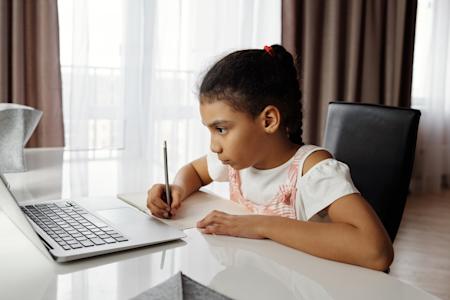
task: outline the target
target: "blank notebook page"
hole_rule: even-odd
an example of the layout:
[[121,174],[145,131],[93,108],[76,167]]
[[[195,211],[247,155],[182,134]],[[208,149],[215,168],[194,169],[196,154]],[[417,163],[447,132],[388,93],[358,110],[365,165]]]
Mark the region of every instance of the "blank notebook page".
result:
[[[253,214],[244,207],[229,200],[225,199],[213,194],[201,191],[199,191],[194,193],[184,200],[177,212],[176,216],[170,219],[165,219],[157,218],[165,223],[182,230],[196,227],[196,223],[203,218],[209,213],[214,210],[222,211],[229,214],[240,215]],[[118,194],[117,197],[123,201],[150,215],[151,214],[146,205],[147,201],[147,193],[142,192],[140,193]]]

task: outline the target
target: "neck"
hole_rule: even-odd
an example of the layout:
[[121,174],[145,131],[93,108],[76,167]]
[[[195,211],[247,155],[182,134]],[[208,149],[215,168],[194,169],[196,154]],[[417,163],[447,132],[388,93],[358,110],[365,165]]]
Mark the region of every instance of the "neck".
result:
[[266,145],[263,155],[263,159],[254,165],[253,166],[254,168],[263,170],[264,169],[271,169],[279,166],[290,160],[300,147],[300,145],[292,143],[291,141],[283,136],[274,136],[266,140]]

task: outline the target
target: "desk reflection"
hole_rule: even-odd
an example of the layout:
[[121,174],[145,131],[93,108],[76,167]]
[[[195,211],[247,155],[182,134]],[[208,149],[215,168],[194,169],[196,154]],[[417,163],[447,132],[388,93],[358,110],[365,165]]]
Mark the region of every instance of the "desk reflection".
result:
[[220,263],[224,265],[225,269],[217,273],[210,282],[209,286],[214,289],[231,296],[248,299],[333,299],[322,286],[315,281],[272,260],[258,254],[249,247],[242,248],[230,247],[222,240],[206,236],[206,241],[208,242],[210,250]]

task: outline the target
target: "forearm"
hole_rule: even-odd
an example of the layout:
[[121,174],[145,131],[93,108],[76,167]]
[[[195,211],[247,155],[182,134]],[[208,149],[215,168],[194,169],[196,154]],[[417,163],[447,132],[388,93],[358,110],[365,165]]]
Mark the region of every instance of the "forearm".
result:
[[260,234],[265,237],[280,243],[316,256],[337,261],[358,265],[374,269],[381,270],[387,269],[391,262],[393,255],[391,246],[375,240],[366,232],[350,224],[344,223],[329,223],[307,222],[272,216],[262,216]]
[[174,179],[173,184],[174,184],[182,188],[183,192],[182,198],[183,200],[194,192],[199,190],[204,184],[192,165],[193,164],[187,164],[179,170]]

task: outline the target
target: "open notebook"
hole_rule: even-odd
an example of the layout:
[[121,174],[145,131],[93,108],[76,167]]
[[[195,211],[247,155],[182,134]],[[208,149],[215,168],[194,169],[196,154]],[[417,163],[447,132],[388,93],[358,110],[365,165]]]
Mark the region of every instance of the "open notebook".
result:
[[[159,219],[162,221],[177,228],[182,230],[196,227],[196,223],[204,217],[210,212],[214,210],[222,211],[231,214],[238,215],[253,214],[246,209],[246,208],[231,201],[210,193],[201,191],[199,191],[194,193],[186,199],[183,202],[175,217],[171,219]],[[147,193],[143,192],[139,193],[118,194],[117,197],[127,203],[146,213],[151,214],[146,205]]]

